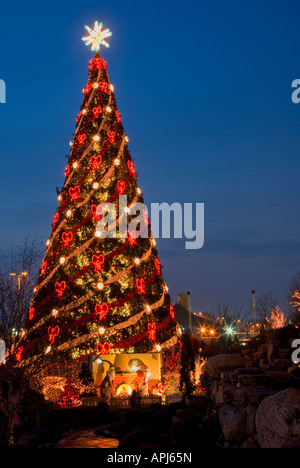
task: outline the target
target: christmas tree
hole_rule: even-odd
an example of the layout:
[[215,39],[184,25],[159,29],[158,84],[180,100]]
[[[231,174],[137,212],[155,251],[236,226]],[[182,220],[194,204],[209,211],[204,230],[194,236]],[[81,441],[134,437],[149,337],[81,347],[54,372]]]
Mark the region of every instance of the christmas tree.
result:
[[61,395],[61,399],[57,402],[60,407],[65,409],[74,407],[81,406],[81,401],[80,396],[73,383],[72,377],[68,377],[64,390]]
[[[94,58],[90,60],[88,81],[83,90],[83,101],[78,115],[63,187],[58,196],[59,204],[52,223],[52,229],[25,328],[23,344],[17,351],[17,360],[42,354],[53,362],[79,359],[85,356],[127,352],[157,352],[173,347],[178,340],[179,331],[175,319],[167,287],[162,277],[162,270],[146,210],[132,214],[132,209],[137,203],[144,204],[142,192],[138,184],[136,170],[128,148],[128,141],[116,103],[114,88],[109,79],[106,62],[99,54],[100,45],[109,46],[105,40],[111,33],[96,22],[93,30],[87,27],[90,36],[82,39],[96,52]],[[116,220],[110,224],[111,219],[109,210],[116,214]],[[106,227],[99,231],[99,225]]]

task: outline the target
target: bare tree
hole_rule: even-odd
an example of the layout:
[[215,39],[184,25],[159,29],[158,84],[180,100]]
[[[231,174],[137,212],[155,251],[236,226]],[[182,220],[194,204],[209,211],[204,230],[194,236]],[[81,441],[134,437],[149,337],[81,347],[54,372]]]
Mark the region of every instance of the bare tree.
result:
[[39,243],[36,239],[32,240],[26,238],[23,244],[17,247],[14,255],[9,263],[7,256],[1,254],[0,277],[0,338],[5,342],[6,348],[6,363],[0,366],[0,410],[4,418],[6,441],[8,446],[13,444],[13,434],[14,420],[17,414],[24,392],[29,388],[29,384],[33,377],[41,366],[42,362],[37,359],[30,361],[19,363],[15,360],[15,355],[22,338],[22,329],[28,314],[29,307],[37,277],[39,260],[41,256],[40,252]]
[[31,240],[27,237],[22,245],[16,247],[14,255],[9,261],[7,256],[1,254],[0,275],[0,338],[3,339],[6,345],[6,359],[9,361],[11,357],[15,352],[19,343],[23,326],[28,315],[29,307],[33,294],[33,290],[36,283],[38,271],[38,265],[41,255],[38,241],[35,239]]
[[271,312],[275,309],[277,305],[277,301],[273,296],[272,292],[267,292],[269,293],[262,292],[257,296],[256,301],[255,307],[256,311],[256,314],[260,321],[263,322],[268,318],[270,317]]

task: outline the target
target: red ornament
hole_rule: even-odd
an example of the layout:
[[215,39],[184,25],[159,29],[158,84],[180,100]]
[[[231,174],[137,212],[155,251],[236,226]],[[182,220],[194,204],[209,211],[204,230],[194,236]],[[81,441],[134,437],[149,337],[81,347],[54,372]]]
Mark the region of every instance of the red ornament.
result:
[[108,83],[104,81],[99,83],[100,87],[100,90],[103,92],[108,93]]
[[175,313],[173,305],[170,305],[170,315],[173,320],[175,317]]
[[57,212],[54,216],[53,221],[53,227],[56,225],[59,220],[59,215]]
[[106,315],[109,309],[108,305],[106,303],[99,305],[98,303],[95,308],[95,313],[99,315],[99,320],[104,320],[106,319]]
[[62,237],[63,242],[65,247],[70,248],[70,242],[71,242],[73,238],[73,234],[70,230],[70,232],[63,232]]
[[76,122],[78,122],[82,114],[83,113],[79,112],[76,118]]
[[148,333],[147,331],[149,341],[155,341],[156,337],[156,324],[154,323],[149,323],[148,326]]
[[93,205],[91,207],[91,212],[94,216],[94,222],[99,221],[99,220],[101,217],[100,211],[102,211],[102,207],[101,206]]
[[120,192],[118,193],[122,195],[125,191],[125,187],[126,187],[125,181],[118,180],[117,183],[117,191]]
[[89,65],[88,70],[91,71],[94,65],[94,60],[96,59],[92,59],[89,61]]
[[83,92],[83,94],[87,94],[91,91],[92,87],[92,85],[93,84],[89,83],[84,87]]
[[94,107],[92,110],[93,114],[95,119],[98,119],[100,114],[102,110],[101,107]]
[[33,307],[29,309],[29,313],[28,317],[30,321],[33,320],[34,316],[35,310]]
[[136,240],[136,233],[135,231],[131,231],[129,232],[128,233],[128,238],[130,246],[138,245],[138,242]]
[[127,162],[128,169],[130,174],[134,176],[135,176],[135,167],[133,162],[129,160]]
[[138,292],[141,296],[142,295],[146,293],[145,288],[145,280],[143,279],[139,279],[136,281]]
[[155,270],[157,275],[161,275],[161,264],[158,258],[155,258]]
[[45,274],[47,269],[47,265],[48,265],[46,261],[44,261],[41,266],[40,274],[41,272],[41,274]]
[[81,134],[79,135],[78,136],[78,142],[80,145],[84,145],[86,142],[86,134]]
[[109,139],[109,142],[112,144],[116,143],[115,142],[115,132],[113,131],[107,131],[107,135]]
[[93,61],[92,61],[96,68],[96,69],[100,70],[102,65],[102,59],[100,57],[96,57],[96,59],[95,57]]
[[49,327],[48,329],[48,333],[50,345],[51,343],[52,345],[55,339],[58,335],[60,331],[60,329],[57,325],[56,327]]
[[80,192],[80,188],[78,184],[77,186],[73,187],[72,186],[69,190],[69,194],[71,198],[71,200],[72,202],[76,200],[79,196]]
[[70,169],[69,165],[67,166],[66,166],[64,174],[65,176],[66,179],[70,173]]
[[62,283],[57,282],[55,285],[55,289],[57,293],[57,297],[60,298],[62,298],[64,292],[66,288],[66,282],[64,281],[60,282]]
[[119,111],[115,111],[115,114],[117,122],[120,123],[121,121],[121,113],[120,115]]
[[93,156],[90,161],[93,168],[93,170],[100,169],[101,169],[102,156],[100,154],[96,156]]
[[22,357],[22,353],[24,348],[22,346],[20,347],[19,347],[15,356],[15,359],[19,362],[20,362]]
[[105,261],[105,258],[103,254],[99,254],[101,255],[93,255],[92,258],[92,262],[94,266],[94,270],[95,274],[98,270],[101,270]]
[[109,353],[111,345],[107,342],[103,343],[105,344],[100,344],[100,342],[97,346],[97,351],[100,355],[104,355]]

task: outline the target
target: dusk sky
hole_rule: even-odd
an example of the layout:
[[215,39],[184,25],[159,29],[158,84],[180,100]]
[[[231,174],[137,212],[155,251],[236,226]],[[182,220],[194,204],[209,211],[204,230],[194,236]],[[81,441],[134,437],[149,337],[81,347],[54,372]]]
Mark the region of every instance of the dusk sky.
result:
[[69,146],[75,127],[75,119],[82,101],[82,89],[88,79],[88,64],[94,53],[80,40],[86,33],[84,26],[101,20],[111,31],[110,48],[102,51],[115,92],[124,128],[130,140],[129,145],[147,205],[153,202],[205,203],[205,244],[200,250],[185,250],[185,240],[158,239],[158,249],[164,276],[174,302],[180,292],[191,291],[193,311],[215,311],[219,303],[228,302],[249,309],[252,288],[259,293],[272,291],[280,306],[285,308],[288,286],[294,274],[300,270],[300,218],[299,211],[300,189],[300,105],[292,102],[292,81],[300,78],[299,29],[300,5],[298,0],[279,2],[260,0],[249,2],[216,0],[212,2],[196,1],[103,1],[53,0],[47,3],[29,1],[4,2],[1,6],[0,33],[0,78],[6,82],[6,104],[0,104],[0,214],[1,218],[0,247],[4,252],[22,242],[27,234],[47,240],[57,205],[56,187],[62,188]]

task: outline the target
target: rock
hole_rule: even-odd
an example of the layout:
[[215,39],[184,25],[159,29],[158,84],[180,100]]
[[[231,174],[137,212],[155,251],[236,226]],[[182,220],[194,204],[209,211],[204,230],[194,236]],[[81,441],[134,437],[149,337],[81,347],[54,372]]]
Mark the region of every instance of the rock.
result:
[[139,449],[140,447],[141,442],[146,439],[147,441],[147,434],[145,430],[138,430],[130,432],[123,437],[121,438],[118,449],[122,450],[123,449],[130,450]]
[[268,382],[271,387],[279,389],[280,388],[286,388],[290,386],[291,386],[293,379],[291,374],[287,372],[273,371],[268,371],[266,374],[267,379],[268,377]]
[[248,402],[248,396],[249,392],[254,391],[252,390],[260,391],[264,389],[263,387],[252,387],[254,386],[246,387],[247,386],[244,387],[236,388],[234,398],[233,403],[241,407],[247,406]]
[[252,390],[247,393],[247,399],[250,404],[258,406],[264,399],[273,395],[278,392],[275,390]]
[[268,347],[268,355],[267,353],[268,363],[272,366],[279,350],[280,344],[280,343],[278,340],[274,339],[272,340],[270,340]]
[[22,434],[17,441],[17,443],[13,446],[16,448],[37,448],[38,445],[43,441],[45,434],[46,430],[35,430],[31,431],[27,431]]
[[205,366],[207,374],[213,379],[220,380],[222,372],[231,371],[240,368],[244,367],[244,362],[242,357],[238,354],[221,354],[212,357],[208,359]]
[[225,438],[228,443],[233,444],[239,444],[245,439],[246,435],[246,413],[244,409],[237,406],[233,404],[227,405],[223,405],[219,413],[220,422],[223,433]]
[[287,371],[292,364],[292,363],[291,359],[275,359],[273,365],[273,370],[276,371]]
[[300,448],[300,442],[293,441],[289,441],[288,443],[283,446],[283,448],[287,448],[298,449]]
[[206,396],[200,395],[199,396],[195,395],[187,395],[185,399],[185,403],[188,408],[191,407],[193,407],[201,410],[206,411],[207,408],[209,404],[209,400]]
[[259,406],[256,415],[256,430],[259,444],[261,448],[281,448],[290,441],[292,432],[292,420],[300,417],[300,391],[293,388],[289,388],[272,396],[265,398]]
[[267,383],[267,379],[265,375],[239,375],[238,378],[239,383],[243,386],[263,386]]
[[241,445],[240,448],[249,449],[258,448],[256,444],[254,442],[252,438],[250,438],[246,439]]

